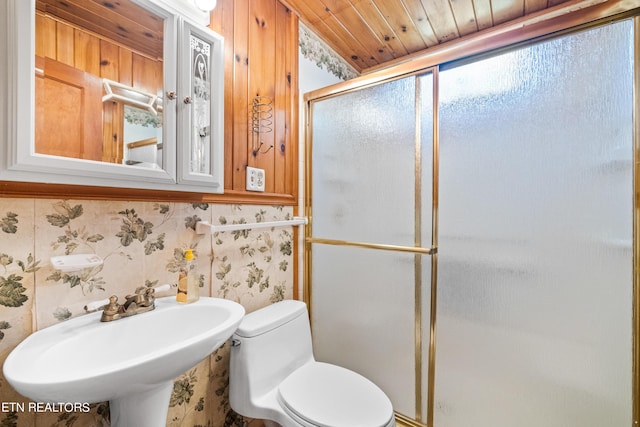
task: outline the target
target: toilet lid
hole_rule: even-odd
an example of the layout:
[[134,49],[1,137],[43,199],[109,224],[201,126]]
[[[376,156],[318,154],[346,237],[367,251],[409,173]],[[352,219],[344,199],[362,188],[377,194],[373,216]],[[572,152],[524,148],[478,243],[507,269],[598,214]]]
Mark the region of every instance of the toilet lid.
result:
[[322,427],[342,427],[346,426],[355,427],[385,427],[393,415],[392,404],[384,392],[368,379],[350,370],[326,363],[316,362],[311,362],[296,370],[280,384],[278,393],[281,402],[294,414],[314,425]]

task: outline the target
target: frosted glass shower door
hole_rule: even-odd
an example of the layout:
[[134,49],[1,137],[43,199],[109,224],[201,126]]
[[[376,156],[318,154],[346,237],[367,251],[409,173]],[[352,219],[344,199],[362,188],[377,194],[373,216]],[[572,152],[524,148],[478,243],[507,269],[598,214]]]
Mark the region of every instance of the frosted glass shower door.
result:
[[555,39],[467,64],[455,64],[440,72],[440,191],[437,319],[434,426],[438,427],[627,427],[632,425],[632,333],[633,99],[633,24],[628,20]]
[[[316,359],[347,367],[368,377],[389,394],[395,410],[413,418],[417,405],[423,407],[423,399],[417,399],[423,388],[421,352],[416,353],[416,327],[420,328],[420,317],[426,317],[426,339],[428,343],[428,297],[431,276],[429,255],[393,249],[373,249],[365,245],[386,245],[411,248],[422,245],[428,249],[431,244],[431,191],[432,75],[404,78],[314,102],[312,110],[312,205],[311,286],[312,329]],[[424,109],[428,119],[424,127],[416,131],[416,116]],[[427,304],[420,304],[422,288],[426,294]],[[416,228],[416,219],[425,224]],[[353,242],[364,246],[352,246]],[[425,153],[420,153],[423,144]]]
[[312,164],[313,206],[313,234],[318,237],[349,241],[403,245],[414,245],[414,189],[413,185],[415,173],[415,78],[405,78],[314,103],[313,110]]

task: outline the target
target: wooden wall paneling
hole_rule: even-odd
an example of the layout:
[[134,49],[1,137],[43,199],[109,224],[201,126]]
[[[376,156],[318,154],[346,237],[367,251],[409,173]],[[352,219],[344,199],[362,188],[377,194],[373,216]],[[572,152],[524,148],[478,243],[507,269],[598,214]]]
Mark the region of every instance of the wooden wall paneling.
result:
[[118,49],[118,78],[115,80],[121,83],[133,87],[133,53],[131,50],[120,47]]
[[74,66],[74,28],[61,22],[57,22],[56,29],[56,60],[70,66]]
[[153,94],[162,95],[162,91],[164,84],[164,64],[163,60],[153,60],[152,63],[154,70],[155,79],[154,80],[155,85],[151,92]]
[[101,40],[100,45],[100,61],[101,69],[99,74],[102,78],[106,78],[115,81],[119,81],[119,47],[111,42],[105,40]]
[[[282,60],[282,55],[276,49],[275,39],[276,29],[276,1],[250,1],[249,32],[249,56],[250,60],[249,71],[249,106],[251,110],[253,98],[257,96],[266,96],[271,100],[270,109],[270,118],[263,122],[258,136],[250,132],[250,140],[248,146],[249,166],[257,167],[265,170],[265,192],[274,192],[274,154],[276,125],[276,102],[275,98],[276,62]],[[256,147],[258,147],[258,153],[254,155],[252,148],[254,138],[256,138]],[[249,123],[251,132],[253,124]]]
[[74,61],[75,67],[97,76],[100,76],[100,39],[90,34],[76,29],[74,32]]
[[[287,151],[285,194],[290,194],[297,200],[298,196],[299,182],[300,177],[299,174],[300,159],[299,154],[299,96],[298,72],[299,68],[299,23],[298,16],[289,11],[289,18],[287,47],[288,57],[287,63],[289,67],[289,71],[287,75],[287,82],[290,92],[288,98],[290,103],[288,107],[288,112],[289,122],[287,128],[287,132],[288,144],[285,148]],[[296,233],[298,229],[296,226]]]
[[[157,87],[162,87],[162,63],[157,61],[152,60],[144,56],[135,53],[133,54],[132,71],[133,82],[132,87],[151,94],[157,94]],[[181,102],[183,100],[177,100]]]
[[123,111],[121,111],[121,104],[113,101],[106,102],[103,102],[103,152],[102,161],[113,163],[121,163],[123,158],[123,152],[122,129],[118,124],[123,122],[119,118]]
[[36,12],[35,19],[35,33],[34,48],[36,56],[45,57],[44,48],[44,44],[45,40],[44,35],[46,32],[45,25],[47,18],[43,16]]
[[[225,192],[235,198],[247,197],[247,202],[268,202],[276,199],[288,200],[287,204],[293,203],[297,193],[297,145],[297,133],[297,105],[298,17],[277,0],[265,0],[246,2],[235,2],[231,0],[220,0],[210,17],[210,28],[222,35],[225,40]],[[251,103],[256,94],[272,97],[273,103],[272,132],[262,135],[264,151],[270,145],[275,146],[266,153],[253,156],[251,145]],[[246,192],[246,165],[266,169],[266,193]]]
[[275,116],[276,131],[274,169],[276,175],[274,193],[297,194],[298,168],[298,136],[297,132],[298,92],[297,76],[298,62],[298,18],[293,12],[278,2],[277,9],[277,22],[278,30],[276,34],[276,45],[282,57],[276,63],[276,101]]
[[[233,114],[233,154],[231,159],[224,161],[233,161],[233,171],[230,186],[225,185],[225,189],[229,188],[237,191],[245,191],[246,173],[246,167],[248,163],[248,134],[249,128],[248,124],[249,118],[249,93],[248,89],[249,79],[249,5],[246,1],[234,2],[230,0],[225,1],[234,3],[234,26],[233,30],[234,46],[234,68],[233,75],[228,78],[233,78],[233,92],[230,96]],[[225,104],[229,105],[227,95]]]
[[103,143],[102,134],[103,136],[102,100],[103,88],[102,79],[89,73],[84,72],[84,90],[86,94],[83,104],[83,108],[85,115],[83,121],[84,139],[82,159],[89,159],[98,161],[102,160],[103,150]]
[[36,35],[35,48],[36,56],[47,57],[56,59],[56,21],[39,13],[36,16]]
[[221,1],[213,11],[210,18],[210,28],[219,34],[224,35],[224,73],[225,77],[224,82],[224,152],[225,160],[224,165],[225,189],[233,187],[232,183],[234,174],[233,152],[234,130],[234,121],[233,98],[235,60],[234,43],[234,1]]
[[290,14],[289,10],[280,4],[276,6],[276,32],[275,44],[281,54],[275,64],[275,80],[274,119],[274,183],[273,192],[278,193],[285,193],[287,178],[287,156],[289,155],[287,143],[291,143],[289,129],[291,125],[287,107],[290,106],[291,86],[288,82],[291,78],[290,70],[291,50],[288,42]]

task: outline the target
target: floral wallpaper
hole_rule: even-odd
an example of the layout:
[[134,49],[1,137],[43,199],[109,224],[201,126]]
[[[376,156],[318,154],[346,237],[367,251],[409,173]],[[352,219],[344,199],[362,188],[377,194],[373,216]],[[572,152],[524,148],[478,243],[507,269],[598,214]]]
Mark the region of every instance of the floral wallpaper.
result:
[[126,105],[124,105],[124,117],[127,123],[135,125],[139,125],[145,127],[162,128],[162,119],[163,117],[161,113],[153,114],[148,111]]
[[348,80],[356,77],[360,74],[308,28],[300,22],[299,27],[299,44],[301,54],[307,59],[315,63],[320,69],[324,69],[342,80]]
[[[231,299],[243,305],[247,312],[293,296],[293,230],[289,227],[216,233],[212,235],[195,234],[196,221],[205,220],[217,224],[268,221],[292,218],[292,208],[287,207],[110,201],[97,201],[0,198],[0,363],[4,361],[11,350],[32,332],[85,313],[83,306],[90,302],[103,299],[113,294],[121,296],[134,292],[137,287],[176,283],[183,248],[193,248],[196,257],[202,295]],[[208,358],[175,380],[166,426],[255,426],[258,421],[244,419],[230,409],[228,398],[229,342]],[[108,402],[93,403],[89,413],[35,412],[12,410],[11,404],[28,401],[13,390],[4,378],[0,378],[0,426],[77,427],[110,425]],[[49,260],[52,255],[91,253],[103,257],[103,265],[78,272],[63,273],[53,268]]]

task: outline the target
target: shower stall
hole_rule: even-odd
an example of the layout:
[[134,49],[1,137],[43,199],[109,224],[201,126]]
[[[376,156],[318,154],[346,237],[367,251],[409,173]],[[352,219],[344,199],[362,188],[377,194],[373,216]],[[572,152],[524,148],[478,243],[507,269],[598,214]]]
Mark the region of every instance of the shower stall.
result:
[[375,381],[392,399],[400,425],[447,427],[631,427],[638,422],[638,264],[636,164],[638,160],[638,88],[638,17],[625,17],[456,60],[369,80],[308,93],[307,185],[306,284],[316,358],[350,368]]

